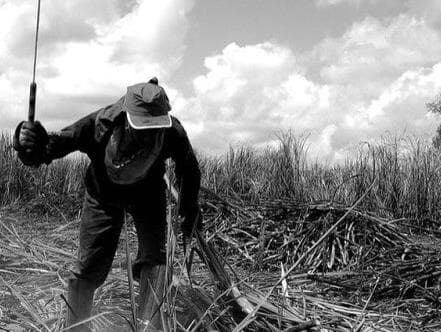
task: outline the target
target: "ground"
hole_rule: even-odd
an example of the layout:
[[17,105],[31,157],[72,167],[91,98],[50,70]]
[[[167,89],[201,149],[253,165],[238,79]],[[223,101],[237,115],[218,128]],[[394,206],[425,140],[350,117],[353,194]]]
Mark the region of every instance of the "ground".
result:
[[[244,329],[252,331],[262,329],[262,324],[275,331],[285,328],[289,322],[304,322],[311,324],[318,320],[322,325],[315,330],[328,331],[439,331],[441,324],[439,309],[439,248],[437,234],[394,234],[395,224],[359,211],[350,215],[345,226],[328,238],[325,245],[310,253],[304,260],[309,268],[303,264],[278,285],[267,301],[262,301],[266,293],[279,281],[282,266],[285,272],[301,254],[292,248],[307,252],[324,232],[331,227],[346,209],[322,205],[298,209],[288,205],[267,207],[239,206],[239,202],[232,203],[204,202],[204,215],[207,239],[218,251],[223,263],[232,268],[227,270],[232,280],[236,281],[245,298],[253,304],[263,304],[256,321]],[[32,211],[23,206],[14,205],[0,209],[0,330],[61,330],[65,307],[63,296],[66,288],[66,279],[75,257],[79,222],[78,215],[66,214],[58,209],[49,211]],[[129,330],[130,306],[124,246],[125,240],[123,235],[112,270],[106,282],[96,293],[94,313],[98,315],[94,323],[96,331]],[[196,254],[191,277],[210,302],[217,295],[213,278]],[[180,280],[188,281],[183,263],[181,241],[171,244],[175,251],[174,270]],[[202,302],[200,294],[188,302],[173,305],[177,316],[182,315],[187,305]],[[226,331],[234,329],[234,314],[228,315],[224,313],[223,325]],[[132,254],[136,252],[136,236],[130,226],[129,241]],[[372,260],[367,246],[370,240],[378,250]],[[184,293],[189,299],[196,293]],[[294,242],[301,239],[302,245]],[[323,271],[325,265],[329,271]]]

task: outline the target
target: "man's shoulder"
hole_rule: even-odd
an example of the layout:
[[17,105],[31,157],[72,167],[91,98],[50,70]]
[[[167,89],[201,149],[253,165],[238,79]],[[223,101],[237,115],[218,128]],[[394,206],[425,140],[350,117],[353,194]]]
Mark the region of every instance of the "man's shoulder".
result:
[[97,111],[95,122],[95,140],[100,141],[107,137],[109,133],[113,130],[115,123],[119,117],[123,114],[122,107],[123,97],[115,103],[105,107]]
[[186,132],[182,124],[179,119],[174,116],[170,116],[171,118],[172,123],[171,130],[173,132],[178,136],[182,137],[183,136],[187,136]]
[[114,122],[117,117],[122,114],[122,106],[121,108],[123,101],[124,98],[120,98],[118,101],[113,104],[107,106],[97,111],[97,121],[99,121]]

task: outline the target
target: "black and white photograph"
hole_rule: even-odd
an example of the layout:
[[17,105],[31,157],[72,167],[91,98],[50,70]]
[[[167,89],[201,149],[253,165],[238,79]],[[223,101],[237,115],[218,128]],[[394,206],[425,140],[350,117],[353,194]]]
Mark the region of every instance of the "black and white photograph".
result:
[[0,0],[0,332],[149,332],[160,331],[171,332],[441,332],[441,75],[441,0]]

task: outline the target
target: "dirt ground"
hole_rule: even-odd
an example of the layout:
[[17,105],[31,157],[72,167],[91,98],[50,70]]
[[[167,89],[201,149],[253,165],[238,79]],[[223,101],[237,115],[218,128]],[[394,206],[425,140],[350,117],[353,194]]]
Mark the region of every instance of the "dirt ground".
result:
[[[67,217],[60,211],[42,216],[40,212],[34,213],[20,207],[14,206],[0,209],[0,331],[25,331],[48,330],[57,331],[62,329],[65,309],[64,297],[69,269],[74,262],[77,243],[79,222],[78,216]],[[300,271],[291,275],[274,296],[274,301],[289,301],[294,311],[306,320],[317,319],[322,322],[322,331],[354,331],[358,326],[360,331],[441,331],[439,285],[429,287],[417,296],[410,295],[397,304],[396,299],[378,300],[361,293],[354,286],[349,271],[317,275],[309,275]],[[103,315],[97,319],[95,327],[97,331],[131,331],[127,320],[130,316],[130,306],[124,246],[124,237],[122,236],[112,270],[105,284],[96,291],[94,313]],[[229,272],[234,280],[240,280],[264,293],[280,278],[280,269],[259,269],[243,256],[226,255],[226,262],[233,267]],[[206,268],[196,256],[192,272],[193,281],[214,296],[214,285]],[[415,241],[428,247],[432,251],[441,251],[438,239],[429,234],[414,236]],[[188,280],[182,261],[182,247],[179,242],[176,248],[175,276]],[[132,255],[136,253],[136,238],[133,228],[130,232],[130,244]],[[374,290],[379,285],[371,284]],[[434,273],[438,279],[441,274]],[[177,310],[186,311],[178,306]],[[385,310],[389,307],[394,311]]]

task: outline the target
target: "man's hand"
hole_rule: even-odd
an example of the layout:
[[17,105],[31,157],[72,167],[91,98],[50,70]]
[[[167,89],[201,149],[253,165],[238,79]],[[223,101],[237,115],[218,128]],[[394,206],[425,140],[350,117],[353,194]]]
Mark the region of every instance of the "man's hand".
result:
[[39,130],[37,128],[37,123],[27,121],[22,124],[20,131],[18,143],[22,149],[29,153],[31,152],[38,147],[38,134]]
[[13,145],[14,149],[18,151],[18,156],[25,165],[34,166],[38,166],[44,162],[46,147],[49,141],[49,137],[45,129],[40,122],[34,122],[26,121],[19,124],[15,132]]
[[203,226],[202,217],[199,207],[195,212],[185,217],[184,220],[181,225],[181,229],[183,234],[185,238],[190,238],[194,232],[203,230]]

